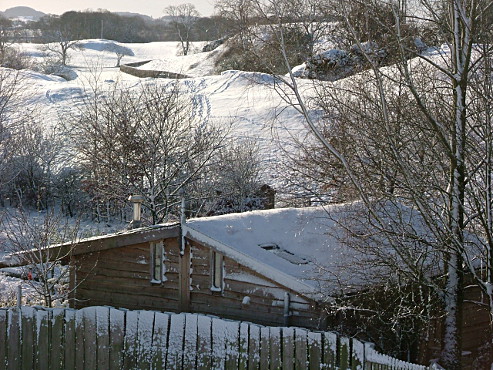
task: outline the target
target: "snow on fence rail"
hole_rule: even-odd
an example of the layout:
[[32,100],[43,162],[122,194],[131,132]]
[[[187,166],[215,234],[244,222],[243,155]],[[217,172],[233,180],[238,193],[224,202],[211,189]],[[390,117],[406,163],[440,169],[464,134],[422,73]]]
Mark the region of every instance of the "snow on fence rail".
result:
[[90,307],[78,310],[60,308],[55,309],[23,307],[19,308],[0,309],[0,369],[138,369],[270,369],[405,369],[420,370],[426,367],[403,362],[377,353],[370,344],[338,336],[331,332],[313,332],[302,328],[284,327],[267,327],[245,322],[225,320],[210,316],[186,313],[176,314],[147,311],[133,311],[104,307]]

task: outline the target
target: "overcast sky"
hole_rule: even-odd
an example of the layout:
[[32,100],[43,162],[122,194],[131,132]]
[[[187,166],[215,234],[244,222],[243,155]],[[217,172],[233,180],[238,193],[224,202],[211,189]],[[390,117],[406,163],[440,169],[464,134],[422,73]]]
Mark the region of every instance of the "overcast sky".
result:
[[120,11],[139,13],[157,18],[164,15],[164,8],[170,5],[178,5],[184,3],[192,3],[203,16],[212,15],[214,0],[134,0],[42,0],[0,0],[0,12],[9,8],[17,6],[27,6],[46,13],[57,14],[61,14],[70,10],[84,10],[89,9],[96,10],[100,8],[115,12]]

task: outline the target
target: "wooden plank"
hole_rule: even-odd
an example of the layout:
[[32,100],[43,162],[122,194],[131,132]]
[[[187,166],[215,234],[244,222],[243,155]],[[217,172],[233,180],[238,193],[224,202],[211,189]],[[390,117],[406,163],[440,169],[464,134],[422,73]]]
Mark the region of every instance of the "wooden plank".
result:
[[238,369],[239,353],[239,339],[240,323],[237,321],[224,321],[224,335],[226,352],[225,353],[225,367],[228,369]]
[[124,331],[125,321],[125,314],[123,311],[112,308],[109,311],[109,341],[110,345],[109,354],[109,369],[114,370],[119,370],[123,368],[124,360],[124,339],[125,335]]
[[242,321],[240,325],[239,342],[239,351],[238,370],[246,370],[248,367],[248,355],[249,333],[249,324]]
[[269,363],[270,347],[269,328],[267,327],[261,327],[260,330],[260,368],[263,369],[268,369],[269,367]]
[[212,321],[210,317],[202,315],[199,315],[197,325],[198,338],[197,349],[198,353],[197,358],[197,369],[207,370],[212,368],[211,358],[212,354]]
[[240,302],[235,302],[231,304],[222,300],[220,305],[217,299],[211,299],[209,303],[205,304],[196,302],[192,302],[191,309],[196,312],[206,313],[220,316],[226,318],[240,321],[244,320],[249,321],[253,321],[259,324],[263,324],[266,326],[270,326],[275,324],[282,325],[284,321],[284,318],[282,310],[276,310],[272,309],[270,314],[268,309],[264,309],[260,306],[253,306],[251,310],[246,310],[240,307]]
[[[271,281],[262,277],[262,276],[251,273],[243,269],[237,270],[235,269],[230,271],[226,271],[225,280],[230,286],[231,290],[240,291],[245,288],[256,289],[259,293],[266,289],[265,291],[270,292],[278,291],[282,290],[285,291],[285,288],[283,288]],[[247,281],[243,276],[245,275],[249,276],[251,280],[254,280],[254,282]],[[239,273],[237,272],[242,271]]]
[[295,331],[295,368],[305,369],[308,368],[307,343],[307,336],[308,332],[304,329],[296,328]]
[[339,365],[341,369],[347,369],[349,368],[350,360],[350,342],[349,338],[343,337],[342,336],[339,340]]
[[[79,274],[81,273],[89,276],[93,279],[97,279],[100,275],[104,275],[109,278],[116,278],[120,277],[125,278],[132,278],[136,280],[141,280],[143,279],[149,281],[150,276],[149,273],[149,265],[140,264],[136,257],[135,259],[126,261],[112,260],[107,260],[101,261],[100,259],[90,262],[85,260],[77,272]],[[178,274],[179,270],[178,263],[173,263],[167,260],[165,263],[168,268],[165,274],[171,273]]]
[[197,358],[197,344],[198,326],[197,315],[193,314],[186,314],[185,317],[184,355],[183,358],[183,369],[191,369],[196,368]]
[[49,312],[41,309],[37,310],[36,317],[37,325],[36,337],[37,355],[36,368],[42,370],[49,368],[49,333],[50,327]]
[[337,352],[337,334],[332,332],[323,332],[323,358],[322,362],[325,367],[331,369],[336,368]]
[[[139,274],[146,271],[148,272],[148,263],[143,264],[141,263],[142,257],[138,255],[131,256],[133,255],[126,254],[122,251],[118,256],[114,256],[113,258],[102,255],[85,258],[81,263],[81,270],[85,272],[98,271],[118,272],[117,271],[123,272],[127,271]],[[121,267],[119,267],[118,262],[121,262]]]
[[179,279],[179,289],[180,311],[183,312],[189,312],[190,300],[190,246],[187,242],[183,247],[184,251],[183,255],[180,257],[179,266],[179,272],[180,270]]
[[95,312],[96,320],[97,346],[97,363],[99,368],[109,369],[110,365],[110,347],[109,318],[109,307],[97,307]]
[[138,339],[138,311],[125,311],[125,326],[124,349],[124,369],[136,369],[138,365],[137,359]]
[[270,343],[270,369],[281,369],[282,359],[282,352],[281,354],[282,342],[281,329],[278,327],[272,327],[269,329],[270,339],[269,337]]
[[89,369],[93,369],[97,368],[97,344],[96,321],[96,308],[93,307],[83,308],[83,324],[84,328],[83,332],[84,338],[84,358],[85,368]]
[[[148,296],[144,294],[140,295],[136,294],[126,294],[122,292],[107,292],[95,290],[91,291],[83,289],[78,289],[78,298],[86,300],[85,305],[80,306],[85,307],[96,302],[103,302],[104,305],[111,304],[122,307],[129,308],[134,306],[138,309],[148,308],[146,307],[172,310],[178,310],[178,301],[168,298]],[[167,294],[164,290],[161,294]]]
[[16,370],[22,362],[21,357],[20,343],[21,335],[21,319],[20,308],[11,308],[8,313],[7,338],[8,336],[7,345],[7,369],[12,370]]
[[149,282],[145,281],[145,286],[136,284],[132,280],[129,286],[120,282],[112,282],[99,285],[99,286],[92,289],[88,281],[84,282],[86,283],[80,285],[78,289],[78,295],[84,294],[88,296],[88,298],[93,298],[100,299],[100,296],[108,293],[107,295],[115,297],[121,297],[124,302],[126,297],[127,301],[131,299],[137,301],[139,297],[143,297],[156,298],[156,300],[161,302],[178,301],[178,293],[177,289],[169,289],[163,286],[157,287],[148,286]]
[[153,335],[152,342],[152,349],[153,356],[152,358],[151,369],[162,369],[166,368],[167,340],[168,331],[169,323],[169,315],[167,314],[156,312],[155,314]]
[[[270,313],[279,314],[283,314],[283,305],[275,306],[271,305],[276,301],[268,297],[265,297],[252,294],[247,294],[250,299],[249,308],[259,313],[265,313],[266,317]],[[220,297],[222,304],[220,308],[224,310],[228,307],[246,310],[240,306],[245,296],[245,292],[232,292],[228,287]],[[218,297],[212,293],[209,289],[205,289],[201,290],[195,290],[191,293],[196,295],[193,298],[193,303],[199,303],[213,305],[217,306]],[[202,286],[206,286],[206,282],[198,284]],[[198,283],[194,279],[194,284]]]
[[4,370],[6,368],[7,358],[6,354],[7,332],[7,323],[8,311],[5,309],[0,309],[0,370]]
[[151,363],[152,351],[152,335],[154,323],[154,312],[150,311],[140,311],[138,321],[139,319],[138,328],[138,349],[137,356],[138,368],[143,369],[149,369]]
[[63,335],[64,321],[64,309],[57,308],[51,311],[51,328],[50,339],[51,345],[50,352],[50,370],[64,369],[64,349],[63,345],[64,341]]
[[221,369],[225,368],[225,347],[226,345],[224,335],[224,321],[220,319],[216,318],[212,318],[212,367],[217,369]]
[[249,333],[249,345],[248,368],[249,370],[258,369],[260,362],[260,354],[259,356],[260,350],[261,341],[260,332],[260,326],[252,324],[250,324]]
[[139,271],[124,270],[120,269],[125,267],[123,266],[115,266],[115,268],[105,265],[104,267],[102,266],[93,269],[89,268],[85,269],[83,268],[78,272],[88,274],[93,273],[98,276],[94,279],[104,277],[110,279],[119,279],[117,278],[126,279],[131,279],[142,283],[149,282],[149,272]]
[[321,333],[312,332],[308,332],[308,339],[307,343],[308,345],[309,367],[310,370],[316,370],[320,369],[321,365],[322,349],[322,337]]
[[356,339],[352,339],[351,348],[351,369],[355,370],[360,369],[362,368],[364,361],[364,344]]
[[171,369],[176,369],[181,368],[183,361],[183,344],[184,340],[185,320],[185,314],[176,314],[170,316],[170,326],[168,342],[168,351],[166,359],[167,363],[167,367]]
[[113,278],[108,278],[101,282],[96,279],[87,279],[79,285],[78,289],[88,289],[92,291],[117,291],[129,294],[145,294],[151,296],[164,298],[162,296],[164,290],[168,293],[175,294],[175,299],[177,299],[177,294],[178,288],[176,284],[170,285],[160,285],[150,285],[148,280],[127,278],[123,277],[111,277]]
[[75,369],[84,369],[84,310],[77,310],[75,314]]
[[294,369],[294,365],[295,351],[294,353],[295,345],[295,333],[293,328],[283,328],[282,333],[282,365],[283,369],[290,370]]
[[76,336],[75,323],[76,311],[70,309],[66,309],[64,315],[64,323],[65,327],[64,332],[64,365],[66,369],[75,369],[76,349]]
[[[34,355],[35,323],[36,311],[31,307],[22,307],[21,310],[22,321],[21,326],[22,350],[22,358],[21,369],[34,369]],[[4,344],[0,337],[0,343]],[[0,364],[2,360],[0,357]]]

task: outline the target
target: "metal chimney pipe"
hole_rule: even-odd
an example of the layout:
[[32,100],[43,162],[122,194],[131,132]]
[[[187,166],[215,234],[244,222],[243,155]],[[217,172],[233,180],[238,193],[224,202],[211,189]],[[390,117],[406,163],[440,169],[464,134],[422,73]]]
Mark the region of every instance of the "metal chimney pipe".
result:
[[141,205],[144,201],[144,197],[140,195],[131,195],[128,199],[129,201],[133,203],[133,218],[130,224],[129,228],[131,229],[140,227],[142,222],[141,219]]

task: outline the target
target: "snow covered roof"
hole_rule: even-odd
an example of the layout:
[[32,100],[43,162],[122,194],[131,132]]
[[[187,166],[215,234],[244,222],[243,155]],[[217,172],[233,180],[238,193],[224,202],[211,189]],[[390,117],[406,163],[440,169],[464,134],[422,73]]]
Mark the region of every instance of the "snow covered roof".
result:
[[[292,208],[265,210],[194,219],[188,221],[182,232],[186,237],[209,246],[264,276],[300,293],[315,299],[322,299],[356,290],[391,279],[393,265],[407,270],[406,263],[419,263],[427,269],[429,274],[436,276],[443,266],[436,259],[437,255],[433,245],[440,242],[429,229],[418,211],[398,203],[376,203],[374,209],[379,215],[380,225],[371,218],[361,201],[322,207]],[[380,263],[382,255],[388,260],[388,264]]]
[[338,228],[337,218],[342,214],[347,205],[326,207],[291,208],[256,211],[201,218],[189,220],[183,230],[185,236],[198,242],[206,244],[238,262],[271,279],[297,292],[317,298],[321,290],[321,285],[327,272],[336,270],[347,254],[347,248],[341,245],[333,232]]

